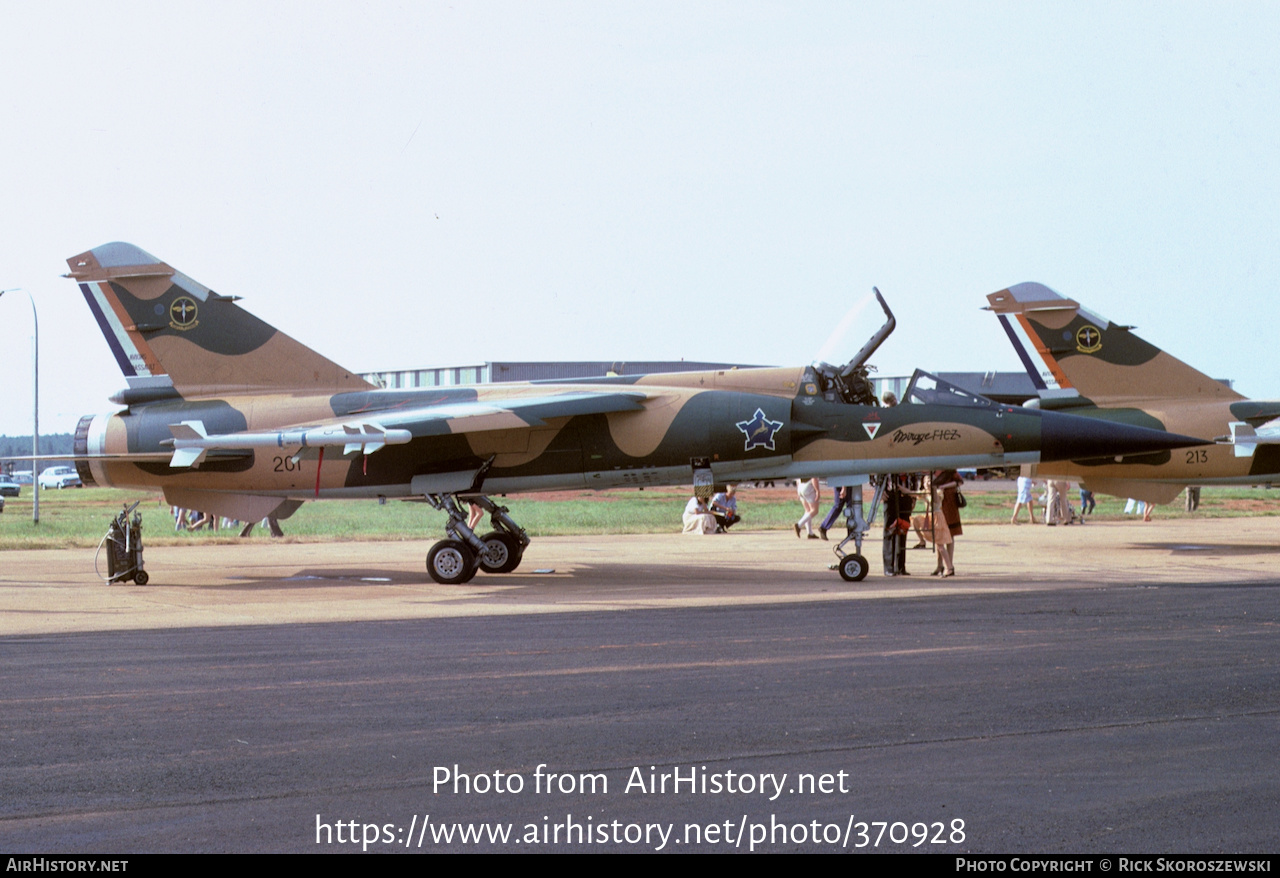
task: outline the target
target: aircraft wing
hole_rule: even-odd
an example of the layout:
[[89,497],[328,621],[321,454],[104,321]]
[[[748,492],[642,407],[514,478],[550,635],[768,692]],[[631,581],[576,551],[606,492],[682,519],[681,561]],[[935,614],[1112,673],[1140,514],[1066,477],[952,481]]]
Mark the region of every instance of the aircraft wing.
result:
[[315,457],[325,447],[340,447],[344,456],[358,452],[369,455],[388,445],[406,444],[415,438],[489,431],[529,429],[546,426],[548,419],[639,410],[649,395],[643,391],[604,391],[571,389],[538,395],[505,397],[491,395],[487,398],[406,408],[364,409],[333,420],[281,426],[272,430],[209,434],[200,420],[188,420],[169,425],[173,438],[165,442],[175,448],[170,463],[173,467],[198,466],[210,452],[225,452],[256,448],[296,449],[295,457]]
[[615,391],[561,389],[545,395],[510,397],[490,397],[464,402],[443,404],[390,412],[378,419],[385,425],[408,429],[414,437],[546,426],[547,419],[640,410],[651,394],[637,390]]
[[1255,427],[1260,427],[1280,417],[1280,402],[1270,401],[1247,400],[1231,404],[1231,412],[1239,420]]

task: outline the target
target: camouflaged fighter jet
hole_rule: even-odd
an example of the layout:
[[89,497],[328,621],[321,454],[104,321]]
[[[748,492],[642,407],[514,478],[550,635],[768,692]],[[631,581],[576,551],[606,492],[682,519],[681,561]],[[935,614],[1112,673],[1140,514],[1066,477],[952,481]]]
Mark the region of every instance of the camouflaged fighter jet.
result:
[[1039,283],[1025,283],[988,295],[989,310],[994,310],[1038,391],[1039,408],[1171,431],[1217,441],[1217,445],[1108,458],[1040,463],[1037,474],[1082,481],[1090,490],[1160,504],[1173,500],[1187,485],[1280,485],[1280,434],[1257,429],[1280,416],[1280,401],[1251,401],[1131,333],[1132,327],[1113,324]]
[[[384,497],[422,500],[447,514],[446,535],[426,556],[430,576],[442,583],[465,583],[480,569],[494,574],[512,571],[519,563],[530,539],[489,494],[557,489],[689,484],[706,493],[713,483],[762,478],[828,477],[966,466],[992,466],[1166,449],[1197,441],[1147,429],[1007,407],[939,385],[914,398],[935,400],[879,409],[866,379],[865,360],[894,327],[891,312],[885,325],[848,365],[753,369],[407,390],[381,390],[239,308],[234,297],[216,293],[134,246],[112,242],[67,261],[129,384],[111,400],[124,410],[81,419],[75,435],[76,463],[84,483],[162,491],[170,504],[248,521],[289,515],[307,499]],[[489,511],[493,531],[479,536],[467,527],[466,500]]]

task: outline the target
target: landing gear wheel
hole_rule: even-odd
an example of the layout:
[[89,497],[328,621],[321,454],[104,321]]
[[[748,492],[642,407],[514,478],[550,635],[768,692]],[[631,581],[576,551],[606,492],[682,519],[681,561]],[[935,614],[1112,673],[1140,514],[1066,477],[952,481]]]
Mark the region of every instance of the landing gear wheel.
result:
[[480,537],[481,541],[486,544],[486,551],[476,558],[480,570],[489,574],[501,574],[511,572],[518,567],[522,558],[523,547],[515,536],[504,532],[491,532]]
[[838,569],[841,576],[845,581],[854,582],[862,581],[867,575],[869,568],[866,560],[863,556],[856,554],[851,554],[844,557],[839,563]]
[[149,580],[149,575],[144,571],[136,571],[134,578],[136,585],[141,586],[146,586]]
[[426,565],[429,575],[438,583],[446,585],[464,584],[473,578],[477,569],[475,557],[469,546],[457,540],[443,540],[434,544],[426,556]]

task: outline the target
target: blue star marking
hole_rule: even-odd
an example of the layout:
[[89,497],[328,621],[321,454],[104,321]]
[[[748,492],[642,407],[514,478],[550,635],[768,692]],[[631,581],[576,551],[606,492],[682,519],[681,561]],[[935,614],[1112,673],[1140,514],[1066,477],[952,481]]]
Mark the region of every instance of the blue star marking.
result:
[[745,434],[745,452],[761,446],[770,451],[775,450],[774,434],[783,426],[783,421],[771,421],[765,415],[762,409],[757,408],[751,420],[736,423],[736,427]]

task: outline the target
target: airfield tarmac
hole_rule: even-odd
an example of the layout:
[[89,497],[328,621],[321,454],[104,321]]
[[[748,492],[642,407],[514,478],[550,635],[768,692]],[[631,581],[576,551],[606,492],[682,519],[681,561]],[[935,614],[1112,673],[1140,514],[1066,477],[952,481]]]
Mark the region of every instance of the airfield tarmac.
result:
[[[361,851],[337,838],[374,826],[371,850],[655,850],[670,826],[663,850],[748,850],[755,826],[768,835],[756,850],[858,850],[861,822],[890,824],[873,850],[953,852],[1268,852],[1277,849],[1280,776],[1273,754],[1279,734],[1277,519],[1097,523],[1075,527],[969,526],[957,545],[957,578],[931,579],[932,554],[908,552],[909,578],[881,578],[871,542],[872,575],[855,584],[826,569],[832,545],[783,533],[538,538],[516,573],[446,588],[425,577],[425,543],[269,543],[147,549],[151,586],[104,585],[93,575],[91,550],[6,551],[0,564],[1,835],[9,852]],[[437,790],[432,781],[454,768],[470,775],[519,774],[521,792]],[[508,843],[432,842],[455,824],[513,829]],[[653,792],[647,781],[674,772],[721,783],[720,791]],[[537,791],[539,767],[576,780],[571,790]],[[777,796],[741,789],[745,777],[784,784]],[[532,840],[576,824],[558,844]],[[604,776],[609,788],[585,789],[590,774]]]

